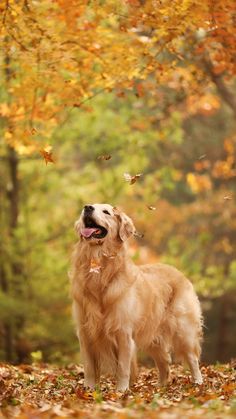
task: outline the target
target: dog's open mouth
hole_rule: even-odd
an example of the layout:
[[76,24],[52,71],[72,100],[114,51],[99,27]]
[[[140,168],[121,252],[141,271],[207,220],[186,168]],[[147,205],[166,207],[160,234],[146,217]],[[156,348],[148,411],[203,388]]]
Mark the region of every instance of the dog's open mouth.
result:
[[106,228],[97,224],[90,215],[85,215],[83,218],[84,223],[85,227],[81,229],[81,234],[84,238],[88,239],[93,238],[99,239],[104,238],[107,234],[108,232]]

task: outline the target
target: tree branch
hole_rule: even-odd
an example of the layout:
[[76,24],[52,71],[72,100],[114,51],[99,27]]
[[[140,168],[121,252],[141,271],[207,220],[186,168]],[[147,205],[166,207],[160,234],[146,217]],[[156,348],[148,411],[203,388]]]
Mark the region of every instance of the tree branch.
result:
[[217,88],[218,91],[220,95],[224,101],[231,109],[235,115],[236,117],[236,96],[231,93],[231,92],[226,85],[221,74],[215,74],[214,72],[214,68],[212,64],[209,60],[205,59],[204,59],[203,63],[205,68],[211,79]]

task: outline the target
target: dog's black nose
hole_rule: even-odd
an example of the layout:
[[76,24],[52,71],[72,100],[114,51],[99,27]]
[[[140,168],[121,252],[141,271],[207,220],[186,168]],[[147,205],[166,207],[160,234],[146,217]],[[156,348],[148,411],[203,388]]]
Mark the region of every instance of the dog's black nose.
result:
[[84,212],[89,213],[93,211],[94,209],[94,207],[90,205],[85,205],[84,208]]

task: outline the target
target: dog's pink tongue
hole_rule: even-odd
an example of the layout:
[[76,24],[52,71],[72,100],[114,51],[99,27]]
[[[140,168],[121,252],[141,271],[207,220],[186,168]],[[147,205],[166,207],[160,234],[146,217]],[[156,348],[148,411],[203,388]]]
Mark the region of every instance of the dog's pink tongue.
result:
[[81,235],[86,238],[92,237],[91,236],[92,234],[97,231],[97,228],[84,228],[82,229],[81,230]]

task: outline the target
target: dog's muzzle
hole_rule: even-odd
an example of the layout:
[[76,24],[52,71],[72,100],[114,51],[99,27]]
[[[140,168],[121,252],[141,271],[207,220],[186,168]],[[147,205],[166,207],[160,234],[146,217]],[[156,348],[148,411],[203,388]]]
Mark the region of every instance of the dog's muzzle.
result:
[[81,235],[86,239],[92,239],[90,238],[100,239],[104,238],[107,234],[108,232],[106,228],[96,223],[92,216],[92,215],[94,208],[92,210],[88,210],[84,209],[84,213],[83,220],[84,226],[81,230]]

